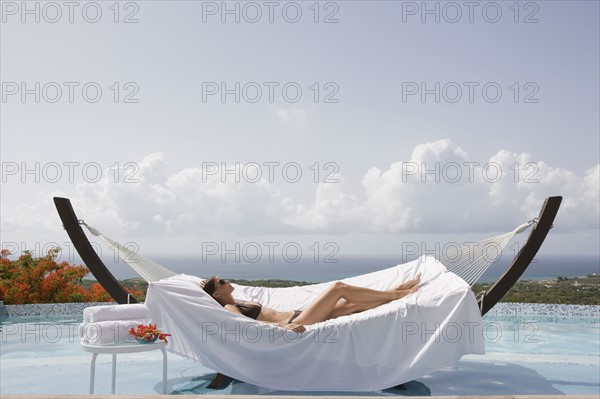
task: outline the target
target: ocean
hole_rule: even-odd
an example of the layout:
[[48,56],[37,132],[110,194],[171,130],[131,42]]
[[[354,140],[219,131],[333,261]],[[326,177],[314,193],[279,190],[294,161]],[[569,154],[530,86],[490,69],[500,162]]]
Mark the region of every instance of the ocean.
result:
[[[211,260],[203,262],[201,256],[157,256],[149,258],[175,272],[205,277],[216,275],[224,278],[253,280],[262,279],[281,279],[312,282],[321,282],[341,279],[387,268],[407,261],[398,256],[343,256],[337,255],[337,262],[316,262],[311,258],[303,258],[296,262],[287,261],[283,259],[276,259],[271,262],[264,260],[256,263],[242,262],[236,262],[232,257],[225,262]],[[600,258],[596,255],[541,255],[536,257],[524,273],[521,279],[540,280],[555,279],[559,276],[569,277],[583,277],[592,273],[600,273]],[[478,282],[494,282],[506,269],[513,257],[501,256],[484,274]],[[127,264],[120,260],[116,263],[111,258],[107,266],[117,279],[123,279],[139,277]]]

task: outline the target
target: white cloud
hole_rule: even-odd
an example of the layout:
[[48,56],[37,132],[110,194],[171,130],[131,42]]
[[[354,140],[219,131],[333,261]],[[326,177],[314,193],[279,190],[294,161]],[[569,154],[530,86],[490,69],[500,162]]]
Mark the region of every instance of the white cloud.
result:
[[[537,215],[544,198],[551,195],[563,195],[564,200],[556,222],[562,231],[597,229],[600,215],[599,186],[600,165],[594,166],[581,175],[569,170],[553,167],[541,161],[533,161],[531,155],[500,150],[486,160],[475,160],[447,139],[417,146],[408,161],[394,162],[385,171],[372,166],[362,177],[362,193],[344,193],[345,178],[336,174],[339,183],[319,183],[312,204],[303,204],[282,192],[280,187],[263,179],[256,182],[236,182],[229,175],[227,179],[202,167],[189,168],[171,172],[164,155],[160,153],[150,154],[138,163],[139,169],[121,170],[119,176],[127,175],[137,181],[132,183],[114,182],[114,175],[107,173],[98,183],[81,183],[70,196],[79,216],[101,230],[109,231],[116,237],[204,235],[208,232],[242,235],[317,233],[336,234],[370,232],[395,233],[399,232],[448,233],[507,231]],[[56,232],[57,218],[49,202],[52,196],[66,196],[64,191],[49,191],[38,195],[39,200],[20,204],[9,209],[2,205],[2,231],[5,236],[16,230],[41,230]]]
[[284,200],[282,220],[285,224],[298,228],[305,231],[323,231],[341,233],[347,232],[351,228],[358,226],[362,223],[362,216],[359,212],[359,204],[357,198],[353,195],[344,194],[342,191],[344,180],[339,174],[334,174],[329,177],[335,181],[339,181],[339,183],[322,183],[318,185],[316,192],[314,203],[308,208],[301,204],[294,205],[293,201],[289,199]]
[[275,105],[275,109],[277,117],[286,125],[290,126],[296,133],[303,133],[306,122],[308,115],[307,111],[296,107],[286,108],[280,107],[282,106]]
[[325,198],[317,197],[308,211],[305,207],[287,203],[288,212],[295,211],[297,219],[289,215],[286,220],[298,227],[315,231],[344,229],[349,231],[390,232],[457,233],[476,231],[507,231],[537,216],[544,199],[549,196],[562,195],[565,200],[556,221],[563,231],[585,229],[597,229],[600,215],[599,206],[598,166],[589,169],[582,178],[572,171],[552,167],[543,162],[535,162],[528,153],[517,154],[504,150],[499,151],[487,160],[477,160],[470,158],[464,150],[454,145],[448,139],[417,145],[410,160],[391,164],[387,170],[383,171],[377,168],[370,168],[364,176],[362,183],[366,200],[357,204],[356,197],[346,194],[339,188],[329,190],[330,195]]

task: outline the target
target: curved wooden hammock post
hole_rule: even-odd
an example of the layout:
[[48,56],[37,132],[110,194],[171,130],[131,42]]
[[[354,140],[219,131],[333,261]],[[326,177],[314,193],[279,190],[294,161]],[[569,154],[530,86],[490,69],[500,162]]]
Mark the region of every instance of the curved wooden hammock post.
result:
[[[507,269],[494,285],[484,294],[479,303],[482,315],[488,312],[510,289],[518,280],[534,258],[551,228],[561,203],[562,197],[556,196],[547,198],[539,214],[537,223],[533,228],[526,242]],[[121,304],[128,303],[135,303],[138,301],[133,296],[129,294],[110,272],[98,256],[86,236],[74,211],[69,199],[65,198],[55,197],[54,202],[64,227],[77,251],[86,265],[99,282],[117,303]]]
[[96,253],[84,232],[68,198],[54,197],[54,202],[64,227],[68,234],[74,246],[85,264],[97,280],[113,299],[119,304],[134,303],[138,302],[135,297],[129,294],[114,276],[110,272]]
[[479,301],[482,316],[490,310],[495,304],[501,300],[504,296],[517,281],[532,261],[542,244],[552,226],[554,220],[560,206],[562,200],[562,196],[554,196],[546,199],[539,214],[537,223],[533,228],[526,242],[517,254],[510,265],[498,280],[484,295]]

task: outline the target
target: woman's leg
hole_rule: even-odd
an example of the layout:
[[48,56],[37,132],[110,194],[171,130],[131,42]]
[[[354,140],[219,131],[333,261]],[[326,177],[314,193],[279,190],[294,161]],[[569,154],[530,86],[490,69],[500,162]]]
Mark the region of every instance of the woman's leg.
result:
[[361,304],[352,303],[348,302],[344,299],[341,299],[336,305],[329,315],[327,316],[326,320],[335,319],[335,318],[351,314],[357,313],[374,308],[383,304],[387,302],[381,301],[373,302]]
[[294,320],[294,323],[308,325],[327,320],[329,316],[334,310],[340,299],[343,299],[352,304],[363,304],[363,310],[383,304],[402,297],[416,291],[416,283],[412,288],[406,289],[399,289],[388,291],[381,291],[349,285],[341,282],[336,282],[318,298]]
[[[357,313],[377,307],[387,302],[379,300],[372,302],[362,303],[352,303],[342,298],[336,304],[333,309],[327,317],[326,320],[328,320],[347,315]],[[420,280],[420,272],[414,279],[408,280],[396,287],[395,290],[408,290],[416,286]]]

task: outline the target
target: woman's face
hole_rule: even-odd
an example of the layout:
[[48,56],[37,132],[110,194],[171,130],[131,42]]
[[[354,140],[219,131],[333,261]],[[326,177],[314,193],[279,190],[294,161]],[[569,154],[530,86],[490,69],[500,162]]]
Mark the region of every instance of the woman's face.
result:
[[214,281],[215,287],[213,294],[214,297],[230,294],[234,289],[233,287],[228,280],[222,279],[218,277],[215,277]]

